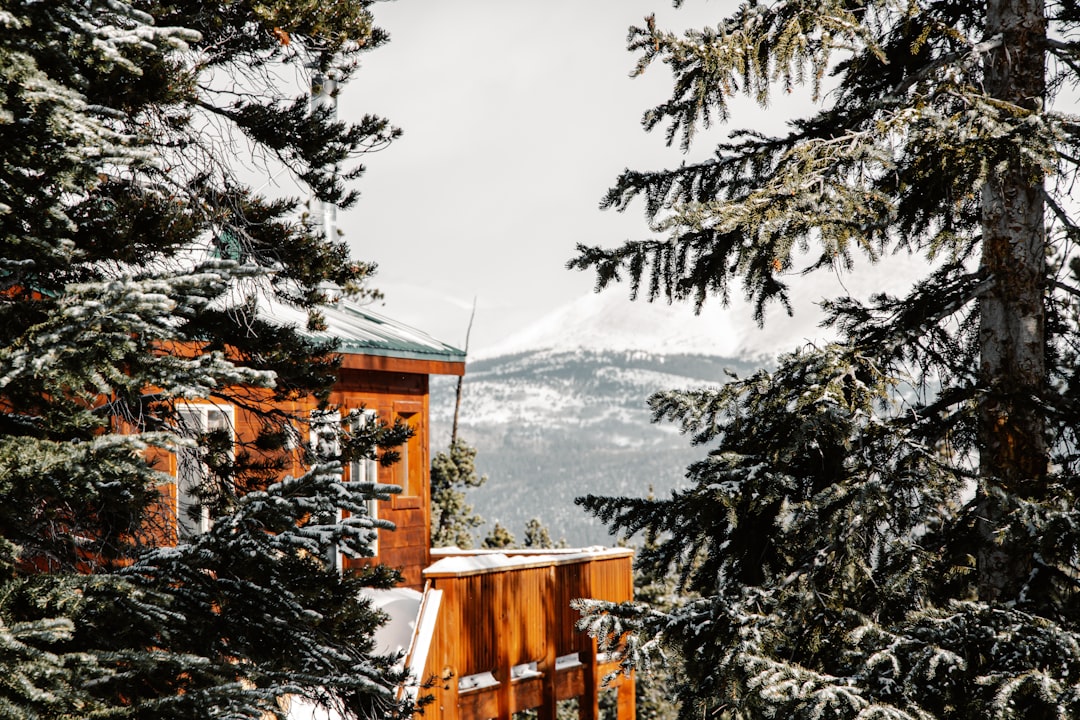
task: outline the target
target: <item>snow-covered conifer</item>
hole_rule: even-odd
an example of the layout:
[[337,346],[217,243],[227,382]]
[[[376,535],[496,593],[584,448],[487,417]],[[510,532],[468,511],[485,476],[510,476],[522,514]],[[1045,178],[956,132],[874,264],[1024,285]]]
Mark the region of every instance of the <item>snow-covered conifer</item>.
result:
[[457,439],[452,441],[447,451],[436,453],[431,464],[431,493],[432,515],[431,541],[433,547],[454,546],[467,549],[473,547],[475,540],[472,532],[485,522],[466,501],[465,490],[483,485],[488,477],[478,475],[475,469],[476,449],[463,441]]
[[[278,699],[287,693],[303,695],[355,717],[396,711],[394,658],[377,657],[369,637],[383,617],[360,597],[359,588],[392,584],[393,573],[382,568],[343,578],[326,559],[332,546],[358,556],[368,554],[373,521],[360,511],[340,525],[317,522],[342,510],[358,510],[391,487],[341,483],[340,463],[401,443],[405,430],[373,426],[348,438],[341,457],[279,482],[296,452],[289,401],[326,397],[336,366],[333,348],[262,318],[257,309],[269,300],[315,310],[331,285],[363,296],[372,265],[349,260],[346,244],[308,221],[299,200],[261,198],[242,178],[287,171],[320,201],[347,206],[357,197],[344,183],[360,175],[359,154],[392,141],[398,131],[374,116],[346,124],[308,106],[308,85],[315,72],[347,80],[360,53],[383,42],[365,1],[332,3],[96,0],[12,1],[0,6],[0,457],[0,718],[264,718],[284,713]],[[208,476],[197,505],[214,522],[209,532],[177,547],[161,547],[162,489],[167,478],[155,461],[174,451],[198,459]],[[263,430],[255,442],[233,448],[220,427],[191,425],[191,400],[242,407],[256,414]]]
[[622,173],[604,204],[622,210],[641,198],[657,237],[608,248],[582,247],[571,265],[595,270],[601,287],[628,277],[635,294],[702,304],[743,289],[761,318],[768,303],[788,304],[788,286],[801,271],[849,270],[858,255],[886,265],[897,251],[926,257],[927,273],[906,295],[832,299],[825,308],[838,342],[795,349],[769,368],[715,390],[664,392],[651,399],[656,418],[676,422],[709,452],[688,470],[689,487],[657,500],[584,497],[582,504],[621,533],[647,532],[657,541],[640,554],[640,566],[657,577],[673,573],[694,598],[670,611],[590,605],[586,621],[602,643],[616,642],[629,664],[643,665],[665,647],[680,653],[688,681],[679,687],[684,718],[1064,718],[1080,716],[1080,515],[1076,509],[1077,451],[1078,230],[1070,194],[1079,158],[1077,121],[1059,97],[1076,83],[1078,7],[1073,2],[782,0],[744,4],[715,26],[677,36],[648,19],[629,36],[641,70],[663,61],[675,74],[672,98],[645,114],[646,128],[665,126],[668,140],[690,148],[700,128],[729,119],[729,99],[739,93],[780,109],[788,91],[807,85],[818,105],[780,137],[736,131],[710,157],[666,171]]

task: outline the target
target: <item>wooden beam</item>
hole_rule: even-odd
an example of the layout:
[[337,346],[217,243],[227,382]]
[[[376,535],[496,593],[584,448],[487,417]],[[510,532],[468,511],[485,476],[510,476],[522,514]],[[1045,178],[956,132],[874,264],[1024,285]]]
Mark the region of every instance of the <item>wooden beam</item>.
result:
[[587,638],[588,648],[581,651],[584,666],[583,681],[583,693],[579,700],[579,720],[599,720],[600,714],[599,708],[600,672],[597,656],[596,641],[591,638]]
[[[601,680],[597,649],[597,641],[584,633],[580,633],[581,643],[579,656],[584,666],[584,692],[579,701],[579,720],[599,720],[600,715],[599,706],[599,695]],[[591,560],[584,564],[583,570],[585,597],[594,597],[594,582],[593,571],[596,564]]]
[[458,720],[460,716],[459,705],[459,690],[458,685],[459,679],[455,668],[447,666],[444,670],[440,679],[442,686],[442,691],[435,701],[441,703],[441,720]]
[[496,650],[496,666],[492,674],[500,684],[497,688],[497,720],[511,720],[514,708],[511,652],[518,644],[518,635],[520,631],[516,618],[510,618],[508,610],[511,599],[507,595],[506,580],[508,573],[500,573],[492,577],[496,585],[495,593],[497,612],[496,618],[500,632],[493,632],[491,636],[498,638]]
[[552,564],[548,569],[544,581],[542,598],[544,618],[544,641],[545,655],[538,663],[538,669],[542,674],[542,694],[538,720],[556,720],[557,707],[558,703],[556,669],[557,652],[556,643],[559,633],[558,623],[560,614],[556,606],[555,577],[555,568]]
[[562,700],[579,697],[584,693],[583,666],[578,665],[570,668],[565,669],[557,674],[557,695],[559,700]]
[[635,720],[636,714],[635,680],[632,670],[630,675],[620,678],[617,689],[617,720]]
[[432,374],[460,376],[465,374],[465,363],[436,360],[428,360],[408,358],[399,358],[377,355],[368,355],[352,353],[342,353],[342,360],[341,367],[345,369],[367,370],[409,374]]
[[[457,712],[462,720],[485,720],[496,716],[498,714],[496,692],[492,691],[484,691],[463,693],[457,696],[458,700]],[[423,716],[418,716],[416,720],[423,720]]]

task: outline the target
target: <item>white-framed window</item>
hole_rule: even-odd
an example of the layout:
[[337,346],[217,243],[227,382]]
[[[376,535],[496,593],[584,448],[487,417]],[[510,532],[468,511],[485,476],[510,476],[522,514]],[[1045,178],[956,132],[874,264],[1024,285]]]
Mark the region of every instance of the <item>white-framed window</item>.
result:
[[[378,483],[378,463],[373,459],[355,460],[349,463],[349,481],[362,482]],[[350,432],[357,432],[367,427],[373,427],[377,421],[377,416],[374,410],[351,410],[347,416]],[[372,496],[367,503],[367,511],[370,518],[378,519],[378,500]],[[376,527],[375,534],[371,547],[375,556],[379,555],[379,532]]]
[[[198,497],[199,490],[209,477],[209,469],[205,461],[207,449],[203,447],[179,449],[176,455],[177,465],[176,519],[178,539],[184,540],[208,531],[211,523],[208,508],[203,505]],[[177,406],[179,431],[182,435],[193,438],[207,433],[221,431],[227,432],[235,444],[235,411],[231,405],[208,403],[192,403]],[[230,459],[233,450],[230,446]]]
[[[395,470],[401,489],[401,494],[397,497],[402,499],[407,498],[414,500],[423,492],[418,474],[424,458],[420,443],[421,439],[418,427],[413,420],[420,411],[417,403],[411,402],[395,402],[395,410],[398,420],[413,429],[413,435],[399,447],[399,461],[395,465]],[[406,507],[416,507],[414,504]]]
[[[312,410],[309,415],[309,447],[314,463],[324,462],[337,458],[341,453],[341,416],[338,411]],[[327,561],[340,573],[343,568],[343,557],[336,542],[328,550]],[[336,508],[332,517],[320,517],[315,519],[321,524],[336,524],[342,521],[342,511]]]
[[341,453],[340,435],[341,431],[341,414],[337,411],[311,410],[309,418],[309,446],[313,457],[316,462],[324,462],[338,457]]
[[[316,461],[330,460],[341,455],[341,434],[343,427],[351,433],[359,431],[368,425],[376,423],[376,413],[372,410],[350,410],[343,415],[337,411],[316,411],[310,412],[309,445],[313,456]],[[378,483],[378,467],[376,461],[367,459],[348,462],[346,481]],[[336,546],[330,550],[329,560],[339,572],[343,567],[342,555]],[[378,518],[377,500],[371,497],[365,505],[370,518]],[[342,522],[342,511],[338,509],[330,522]],[[378,555],[378,530],[372,544],[373,554]]]

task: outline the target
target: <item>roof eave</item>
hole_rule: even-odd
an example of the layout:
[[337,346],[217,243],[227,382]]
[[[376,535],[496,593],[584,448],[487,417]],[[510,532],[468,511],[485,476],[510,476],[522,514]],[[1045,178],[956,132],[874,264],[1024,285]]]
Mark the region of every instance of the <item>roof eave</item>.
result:
[[353,370],[369,370],[400,373],[461,376],[465,374],[466,365],[464,356],[413,353],[378,349],[339,349],[342,356],[341,368]]

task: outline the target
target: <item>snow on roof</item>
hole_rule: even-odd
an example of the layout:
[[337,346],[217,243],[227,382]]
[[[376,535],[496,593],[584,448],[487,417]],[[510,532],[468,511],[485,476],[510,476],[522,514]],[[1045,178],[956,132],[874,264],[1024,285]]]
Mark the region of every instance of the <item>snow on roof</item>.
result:
[[424,570],[425,574],[457,573],[480,570],[539,564],[549,564],[555,557],[547,555],[509,557],[502,554],[497,553],[489,555],[479,555],[448,557],[437,561]]
[[503,552],[488,550],[463,550],[456,548],[432,548],[432,558],[441,557],[423,571],[424,577],[435,576],[478,574],[490,570],[516,569],[577,562],[602,557],[615,557],[631,555],[633,550],[596,546],[587,548],[561,549],[527,550]]
[[[465,363],[465,352],[435,339],[426,333],[372,311],[363,305],[340,294],[340,290],[327,282],[322,288],[333,300],[319,308],[325,320],[326,330],[307,330],[308,311],[281,302],[265,289],[257,293],[258,313],[265,320],[285,326],[293,326],[309,337],[321,341],[336,341],[338,351],[344,353],[405,359],[441,361],[455,363]],[[204,236],[182,250],[178,258],[181,268],[193,269],[208,261],[219,261],[224,258],[234,259],[227,250],[223,251],[223,243],[236,242],[225,237]],[[244,302],[251,287],[241,288],[234,286],[227,302],[218,299],[219,306],[227,307],[229,302]]]
[[381,315],[352,300],[341,298],[320,308],[325,321],[326,330],[307,330],[307,311],[262,298],[264,315],[270,320],[299,328],[305,335],[319,341],[336,341],[339,352],[363,355],[463,363],[466,358],[465,352],[435,339],[422,331]]

